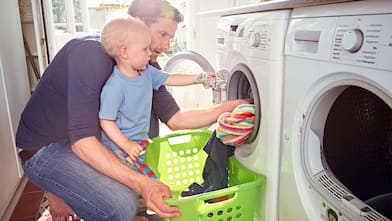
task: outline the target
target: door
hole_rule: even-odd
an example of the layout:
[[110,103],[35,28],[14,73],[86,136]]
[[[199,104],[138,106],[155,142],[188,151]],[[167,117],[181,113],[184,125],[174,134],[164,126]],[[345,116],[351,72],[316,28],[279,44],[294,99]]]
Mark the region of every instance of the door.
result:
[[[201,85],[190,85],[192,86],[178,87],[167,87],[168,91],[171,93],[182,110],[201,108],[206,108],[210,107],[215,104],[221,102],[221,94],[225,95],[226,91],[214,91],[210,89],[206,89]],[[192,51],[184,51],[175,54],[168,60],[164,66],[163,70],[172,73],[176,73],[195,74],[203,72],[215,72],[213,67],[205,57],[196,52]],[[160,124],[160,135],[164,135],[172,132],[164,124]]]
[[[221,91],[213,91],[208,89],[204,89],[203,85],[191,85],[193,86],[179,87],[168,87],[168,89],[176,100],[182,109],[203,108],[209,107],[214,104],[221,102]],[[193,51],[183,51],[172,56],[165,65],[163,70],[172,73],[178,73],[195,74],[203,72],[216,72],[212,66],[207,59],[198,53]]]
[[18,160],[16,156],[16,149],[14,143],[14,137],[11,126],[11,122],[10,113],[5,87],[4,77],[2,64],[0,59],[0,124],[0,179],[0,217],[4,213],[16,190],[21,178],[19,171],[19,164]]

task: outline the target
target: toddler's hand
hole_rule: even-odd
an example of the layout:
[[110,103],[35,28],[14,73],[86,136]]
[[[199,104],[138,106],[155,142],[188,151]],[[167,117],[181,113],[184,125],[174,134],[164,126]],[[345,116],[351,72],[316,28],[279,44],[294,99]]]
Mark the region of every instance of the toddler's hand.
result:
[[207,73],[201,73],[197,75],[196,76],[196,83],[203,84],[204,88],[206,89],[210,88],[215,89],[216,85],[216,74],[213,72],[209,72]]
[[143,149],[140,145],[133,141],[131,141],[129,147],[131,148],[127,148],[127,151],[126,151],[129,156],[129,158],[133,161],[131,162],[135,162],[138,158]]

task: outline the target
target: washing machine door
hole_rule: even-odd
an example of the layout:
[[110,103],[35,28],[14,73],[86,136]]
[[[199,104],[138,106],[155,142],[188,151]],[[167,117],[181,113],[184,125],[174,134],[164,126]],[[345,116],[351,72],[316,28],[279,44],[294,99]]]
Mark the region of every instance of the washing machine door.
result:
[[[209,107],[214,104],[221,102],[221,92],[219,91],[206,90],[202,85],[191,85],[193,86],[179,87],[167,87],[169,92],[173,95],[181,108],[204,108]],[[176,54],[169,59],[163,69],[165,71],[172,73],[185,73],[194,74],[204,72],[216,72],[212,66],[205,57],[196,52],[192,51],[184,51]],[[189,87],[192,87],[191,91]]]

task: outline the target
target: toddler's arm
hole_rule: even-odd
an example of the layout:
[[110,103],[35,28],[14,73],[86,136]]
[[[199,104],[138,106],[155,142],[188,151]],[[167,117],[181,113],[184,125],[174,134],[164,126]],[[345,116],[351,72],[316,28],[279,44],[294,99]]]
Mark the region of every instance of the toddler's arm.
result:
[[215,80],[216,74],[212,72],[208,72],[210,73],[190,74],[170,74],[166,81],[164,83],[165,85],[170,86],[183,86],[195,84],[202,84],[206,88],[213,88],[215,87],[216,79]]
[[133,161],[135,161],[138,157],[142,149],[139,144],[138,144],[134,141],[128,139],[121,131],[115,122],[116,121],[110,120],[100,119],[100,123],[102,128],[108,137],[119,147],[125,152],[127,153],[132,160]]

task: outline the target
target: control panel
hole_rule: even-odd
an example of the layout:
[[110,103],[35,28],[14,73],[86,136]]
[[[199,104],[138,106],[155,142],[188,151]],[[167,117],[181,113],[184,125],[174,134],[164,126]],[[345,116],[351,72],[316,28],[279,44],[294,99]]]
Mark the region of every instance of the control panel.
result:
[[271,43],[271,24],[267,23],[257,22],[251,26],[248,27],[245,31],[245,36],[249,46],[254,48],[258,48],[262,50],[266,50],[270,47]]
[[340,63],[345,63],[373,67],[375,68],[392,69],[392,62],[388,61],[392,56],[392,23],[390,22],[392,19],[392,14],[385,14],[383,15],[349,16],[339,17],[333,41],[331,60]]

